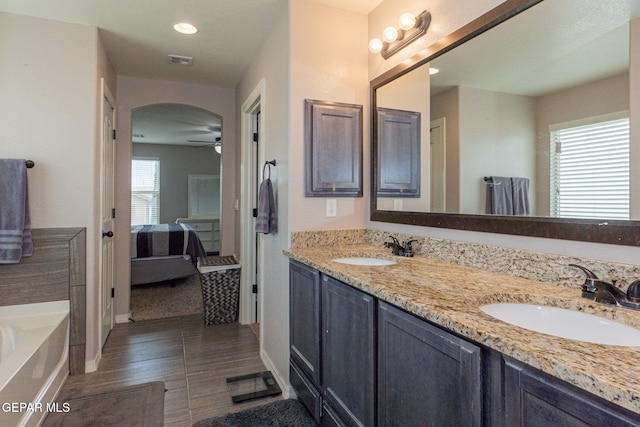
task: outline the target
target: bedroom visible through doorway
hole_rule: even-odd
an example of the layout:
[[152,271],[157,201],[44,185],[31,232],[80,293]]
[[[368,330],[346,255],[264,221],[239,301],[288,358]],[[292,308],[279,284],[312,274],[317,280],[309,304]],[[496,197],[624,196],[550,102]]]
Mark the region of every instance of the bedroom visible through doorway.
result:
[[222,170],[221,161],[223,142],[222,117],[205,109],[181,104],[155,104],[132,110],[131,253],[131,319],[142,320],[202,313],[202,295],[197,267],[197,258],[219,255],[222,229],[221,218]]

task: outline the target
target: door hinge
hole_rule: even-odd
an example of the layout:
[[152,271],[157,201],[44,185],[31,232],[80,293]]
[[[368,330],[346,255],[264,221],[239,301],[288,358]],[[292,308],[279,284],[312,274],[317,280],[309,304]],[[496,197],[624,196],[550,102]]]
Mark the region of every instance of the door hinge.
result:
[[255,218],[259,217],[258,216],[258,210],[257,208],[253,208],[252,211],[252,216]]
[[111,298],[114,298],[115,294],[115,288],[111,288]]
[[111,218],[114,219],[116,218],[116,210],[117,209],[113,208],[111,210]]
[[252,287],[252,293],[257,294],[258,292],[258,286],[257,284],[253,284]]
[[254,134],[253,132],[253,142],[258,142],[259,140],[259,135],[256,131]]
[[114,128],[112,131],[112,139],[115,140],[116,140],[116,131]]

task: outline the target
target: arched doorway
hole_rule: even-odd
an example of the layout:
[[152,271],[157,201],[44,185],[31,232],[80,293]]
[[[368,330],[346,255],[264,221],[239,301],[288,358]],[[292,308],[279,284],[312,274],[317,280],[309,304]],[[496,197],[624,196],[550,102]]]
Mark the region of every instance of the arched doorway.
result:
[[[222,118],[216,114],[194,106],[173,103],[150,105],[131,110],[131,158],[131,225],[184,223],[195,229],[209,255],[216,254],[220,251],[222,170],[221,166],[222,130]],[[201,309],[201,298],[198,281],[192,264],[178,256],[174,259],[135,258],[132,254],[131,269],[131,316],[135,321],[192,314]]]

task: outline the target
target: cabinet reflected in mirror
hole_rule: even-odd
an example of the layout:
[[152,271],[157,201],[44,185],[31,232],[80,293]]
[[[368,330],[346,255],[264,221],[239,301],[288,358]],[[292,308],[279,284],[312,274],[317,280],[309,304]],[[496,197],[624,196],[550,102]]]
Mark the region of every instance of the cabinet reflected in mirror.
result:
[[[602,2],[563,0],[540,3],[484,33],[399,77],[372,88],[376,112],[373,116],[375,169],[375,211],[429,212],[485,215],[488,184],[484,177],[526,177],[530,183],[527,195],[531,216],[580,218],[629,219],[629,180],[640,179],[634,173],[640,167],[633,164],[625,179],[623,168],[606,162],[590,166],[584,174],[592,193],[586,213],[561,207],[574,203],[568,190],[575,163],[567,166],[560,157],[568,155],[559,144],[551,145],[551,131],[629,116],[629,21],[640,14],[640,1],[627,0],[614,10]],[[410,126],[385,126],[389,109],[417,114],[419,127],[415,132],[420,146],[412,149]],[[587,149],[583,163],[604,158],[608,150],[591,152]],[[617,213],[619,202],[609,197],[620,192],[618,199],[626,199],[626,213]],[[597,145],[617,143],[619,138],[608,134]],[[600,209],[599,205],[616,207],[612,210]],[[597,186],[610,185],[598,194]],[[630,143],[627,129],[626,139],[627,151]],[[400,142],[394,150],[393,140]]]

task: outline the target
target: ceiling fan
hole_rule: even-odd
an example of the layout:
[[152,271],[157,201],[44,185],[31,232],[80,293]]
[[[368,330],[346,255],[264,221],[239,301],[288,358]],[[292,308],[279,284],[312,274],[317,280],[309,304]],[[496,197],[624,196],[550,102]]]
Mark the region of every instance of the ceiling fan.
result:
[[195,146],[196,148],[209,147],[213,147],[215,151],[219,154],[221,154],[222,148],[222,144],[221,137],[216,137],[214,142],[212,142],[208,140],[188,140],[188,142],[193,143],[201,143],[202,145]]

